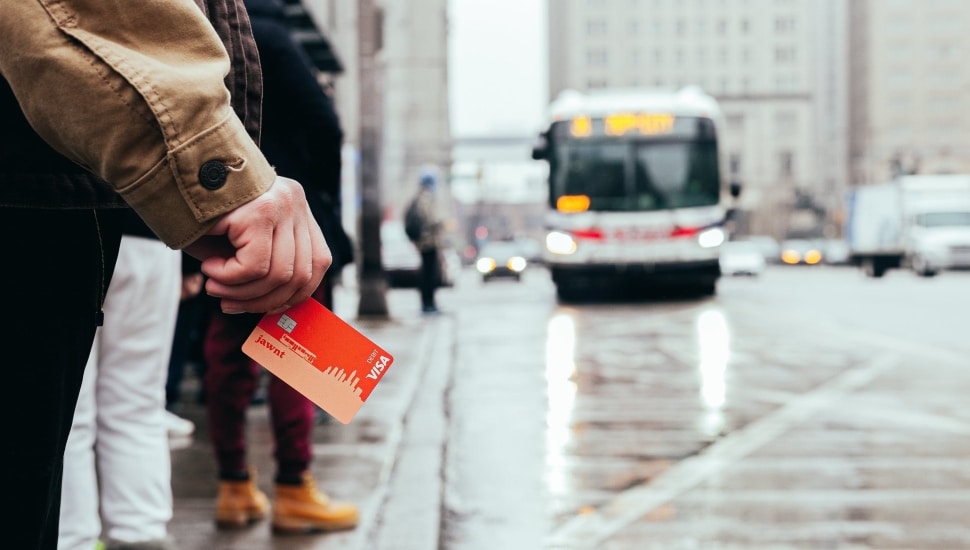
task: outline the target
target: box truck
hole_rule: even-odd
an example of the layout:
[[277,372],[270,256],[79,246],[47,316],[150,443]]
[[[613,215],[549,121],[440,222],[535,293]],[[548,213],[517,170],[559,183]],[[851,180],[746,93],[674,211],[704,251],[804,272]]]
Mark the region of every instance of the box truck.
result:
[[929,277],[947,269],[970,269],[970,175],[905,175],[884,183],[858,186],[848,193],[845,235],[850,248],[850,258],[853,263],[862,267],[866,274],[873,277],[882,277],[890,268],[909,267],[919,275]]

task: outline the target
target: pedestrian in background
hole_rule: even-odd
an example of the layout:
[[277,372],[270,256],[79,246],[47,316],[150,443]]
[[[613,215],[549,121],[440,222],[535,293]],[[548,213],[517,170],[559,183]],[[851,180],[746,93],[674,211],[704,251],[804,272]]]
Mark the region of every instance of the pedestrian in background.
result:
[[442,278],[440,253],[443,225],[436,199],[437,175],[434,169],[427,167],[422,169],[419,178],[419,189],[417,194],[409,205],[405,215],[405,226],[409,236],[422,257],[418,284],[420,290],[423,313],[433,314],[438,312],[435,295]]
[[26,0],[0,3],[0,197],[0,226],[7,263],[0,273],[8,314],[0,317],[0,332],[10,339],[4,353],[4,381],[11,390],[0,402],[0,429],[8,443],[0,449],[0,483],[11,500],[0,519],[5,548],[56,549],[64,452],[82,380],[121,240],[123,207],[130,205],[167,246],[187,251],[203,261],[207,292],[219,298],[225,311],[280,311],[307,298],[320,284],[331,258],[299,183],[276,175],[257,146],[261,91],[258,57],[240,0],[212,0],[128,3],[61,0],[55,3]]
[[[317,406],[286,383],[271,374],[267,396],[275,445],[274,454],[276,466],[272,504],[260,488],[247,456],[246,417],[262,368],[240,350],[261,317],[256,315],[227,315],[215,309],[211,315],[204,341],[206,402],[213,447],[218,466],[219,486],[215,510],[216,524],[223,528],[240,528],[265,517],[271,510],[273,531],[282,533],[346,529],[356,527],[359,511],[351,504],[333,502],[319,489],[309,469],[312,458],[311,436]],[[297,178],[304,186],[311,208],[335,255],[329,276],[313,295],[324,305],[332,309],[332,280],[351,259],[352,249],[339,218],[341,129],[330,98],[324,92],[306,55],[293,39],[280,3],[275,0],[246,0],[264,73],[264,87],[262,149],[281,175]]]
[[179,252],[171,250],[158,240],[133,212],[128,212],[116,267],[104,304],[105,323],[97,332],[84,374],[65,455],[58,549],[63,550],[92,550],[99,539],[104,540],[106,549],[163,550],[176,548],[166,530],[172,515],[171,467],[166,422],[164,386],[182,283]]

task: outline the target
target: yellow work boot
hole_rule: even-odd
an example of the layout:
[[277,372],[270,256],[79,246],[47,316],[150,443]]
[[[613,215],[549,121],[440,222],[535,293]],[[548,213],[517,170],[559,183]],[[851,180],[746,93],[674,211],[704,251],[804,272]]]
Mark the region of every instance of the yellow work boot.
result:
[[331,502],[328,496],[317,489],[316,484],[311,474],[304,472],[301,485],[275,484],[272,525],[275,533],[301,533],[317,531],[334,531],[354,528],[358,524],[359,516],[357,507],[351,504]]
[[233,481],[221,480],[219,484],[219,491],[216,504],[216,523],[219,528],[229,529],[244,527],[254,522],[265,518],[269,507],[268,497],[257,487],[254,474],[247,480]]

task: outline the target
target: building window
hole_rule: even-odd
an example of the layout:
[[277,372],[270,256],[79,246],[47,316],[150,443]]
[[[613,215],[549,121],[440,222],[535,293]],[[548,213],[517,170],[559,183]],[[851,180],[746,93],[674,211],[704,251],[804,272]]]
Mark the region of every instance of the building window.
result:
[[608,51],[601,49],[591,49],[587,51],[587,65],[591,67],[602,67],[607,65],[608,61]]
[[775,61],[779,64],[785,64],[794,63],[796,56],[796,51],[794,47],[789,46],[775,47]]
[[741,34],[745,35],[749,33],[750,29],[750,24],[748,18],[743,18],[740,22],[739,27]]
[[794,175],[794,153],[791,151],[780,151],[778,155],[779,167],[779,177],[789,179]]
[[603,78],[592,78],[587,80],[587,89],[596,89],[607,88],[608,84],[607,80]]
[[607,22],[603,19],[597,18],[588,20],[586,27],[588,37],[602,37],[608,35]]
[[686,22],[683,18],[676,20],[676,25],[675,27],[677,36],[683,36],[686,34],[687,26]]
[[639,35],[640,31],[640,21],[631,21],[628,26],[628,30],[630,35],[635,36]]
[[716,30],[717,34],[722,36],[726,34],[727,30],[727,22],[725,18],[719,18],[716,24]]
[[780,16],[775,18],[774,26],[776,34],[789,34],[795,31],[795,18],[791,16]]
[[951,44],[942,44],[937,48],[938,56],[938,60],[943,61],[959,61],[962,57],[960,50]]

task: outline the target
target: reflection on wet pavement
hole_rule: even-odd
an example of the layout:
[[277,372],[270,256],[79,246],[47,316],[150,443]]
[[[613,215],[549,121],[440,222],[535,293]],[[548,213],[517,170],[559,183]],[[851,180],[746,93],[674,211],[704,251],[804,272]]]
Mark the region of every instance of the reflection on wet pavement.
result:
[[546,480],[549,491],[554,496],[566,494],[571,488],[566,471],[567,458],[565,452],[572,440],[572,416],[577,390],[575,379],[576,367],[575,363],[576,325],[573,312],[566,310],[557,312],[550,318],[547,329],[546,358],[546,393],[548,400],[546,419]]
[[[794,305],[790,297],[791,279],[768,283],[737,282],[728,282],[715,299],[563,307],[534,297],[542,286],[490,287],[469,295],[457,318],[460,332],[455,386],[450,399],[453,409],[446,548],[590,548],[618,550],[648,548],[970,548],[970,468],[960,459],[970,453],[970,411],[965,405],[970,375],[962,356],[937,346],[938,332],[928,344],[880,334],[861,323],[833,323],[808,312],[843,305],[848,296],[869,296],[878,304],[886,299],[844,272],[832,276],[842,287],[828,303],[817,293]],[[539,427],[529,415],[539,413],[544,421]]]

